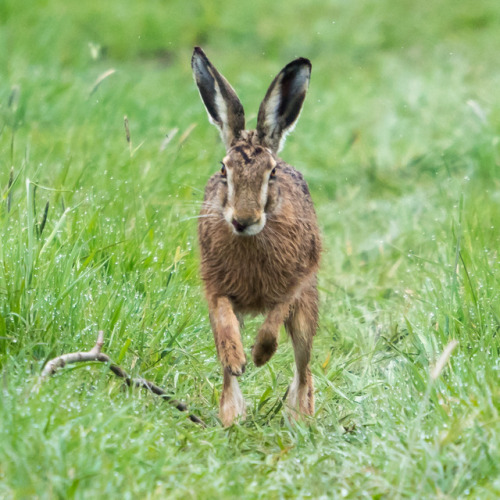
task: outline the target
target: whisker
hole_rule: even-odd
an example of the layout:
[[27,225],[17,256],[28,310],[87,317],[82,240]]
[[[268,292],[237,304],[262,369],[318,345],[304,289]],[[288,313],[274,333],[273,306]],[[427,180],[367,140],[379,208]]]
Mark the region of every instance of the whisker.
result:
[[195,219],[210,218],[218,218],[218,216],[216,215],[206,214],[208,215],[201,215],[186,217],[179,219],[178,222],[183,222]]
[[281,221],[287,221],[295,223],[295,222],[300,221],[300,222],[304,221],[309,222],[309,220],[311,219],[294,216],[293,217],[287,216],[283,214],[267,214],[267,220],[280,222]]

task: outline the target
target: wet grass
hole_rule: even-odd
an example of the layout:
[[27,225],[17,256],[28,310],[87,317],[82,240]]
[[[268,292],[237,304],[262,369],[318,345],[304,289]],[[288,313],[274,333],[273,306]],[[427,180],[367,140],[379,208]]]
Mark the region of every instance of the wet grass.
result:
[[[214,2],[85,2],[78,4],[49,0],[37,9],[24,1],[5,0],[0,9],[0,69],[0,497],[9,498],[497,498],[500,494],[500,285],[499,69],[500,7],[496,1],[428,4],[402,1],[248,3]],[[190,74],[189,58],[194,44],[201,44],[238,91],[253,127],[259,103],[272,77],[288,61],[299,54],[313,59],[313,78],[301,120],[281,155],[305,173],[317,208],[325,246],[320,276],[321,324],[313,349],[317,415],[311,423],[291,426],[279,406],[292,375],[292,348],[284,335],[277,355],[264,368],[249,367],[241,382],[248,405],[248,420],[225,430],[218,425],[217,410],[221,379],[198,275],[196,218],[205,182],[224,153],[215,129],[209,125]],[[91,349],[99,329],[106,333],[105,351],[131,374],[148,378],[168,389],[208,424],[203,430],[172,407],[139,390],[125,390],[104,366],[91,364],[64,369],[34,394],[31,390],[45,361],[59,353]],[[434,367],[452,340],[459,342],[438,373]],[[251,320],[244,331],[245,347],[251,346],[258,322]]]

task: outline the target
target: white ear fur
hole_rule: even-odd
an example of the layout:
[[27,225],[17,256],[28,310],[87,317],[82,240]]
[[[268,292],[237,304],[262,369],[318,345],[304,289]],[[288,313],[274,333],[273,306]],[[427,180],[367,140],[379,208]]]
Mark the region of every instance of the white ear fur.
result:
[[243,107],[234,90],[224,77],[216,70],[200,47],[195,47],[193,54],[191,63],[194,77],[209,117],[209,121],[218,127],[227,151],[245,128],[245,120]]
[[279,151],[287,134],[292,131],[299,117],[309,84],[311,69],[311,64],[309,60],[304,58],[300,58],[293,61],[283,68],[271,84],[259,109],[257,124],[257,131],[260,142],[274,152]]

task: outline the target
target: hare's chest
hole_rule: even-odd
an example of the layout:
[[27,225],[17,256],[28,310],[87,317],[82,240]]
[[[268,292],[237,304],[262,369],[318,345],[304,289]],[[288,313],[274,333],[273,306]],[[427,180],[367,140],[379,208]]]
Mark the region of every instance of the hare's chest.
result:
[[273,252],[245,247],[241,248],[235,248],[224,256],[213,256],[214,268],[218,270],[213,282],[217,283],[218,294],[230,297],[236,308],[244,312],[261,312],[285,300],[292,295],[300,278],[294,271],[294,266],[291,266],[282,259],[278,258]]

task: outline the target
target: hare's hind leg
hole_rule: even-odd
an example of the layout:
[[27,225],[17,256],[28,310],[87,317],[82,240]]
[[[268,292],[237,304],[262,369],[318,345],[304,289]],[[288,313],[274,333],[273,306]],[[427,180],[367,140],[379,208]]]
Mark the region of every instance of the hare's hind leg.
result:
[[222,394],[220,400],[220,417],[224,426],[230,426],[236,417],[245,415],[245,403],[236,377],[240,375],[245,371],[246,359],[241,340],[238,320],[233,310],[230,300],[226,297],[210,297],[208,301],[209,305],[211,323],[218,355],[224,370],[224,382]]
[[291,337],[293,345],[296,365],[295,374],[288,393],[288,406],[292,416],[296,419],[303,415],[314,415],[314,384],[309,365],[311,354],[313,339],[316,332],[318,319],[318,295],[314,282],[310,287],[306,288],[293,304],[290,315],[285,322],[285,326]]

